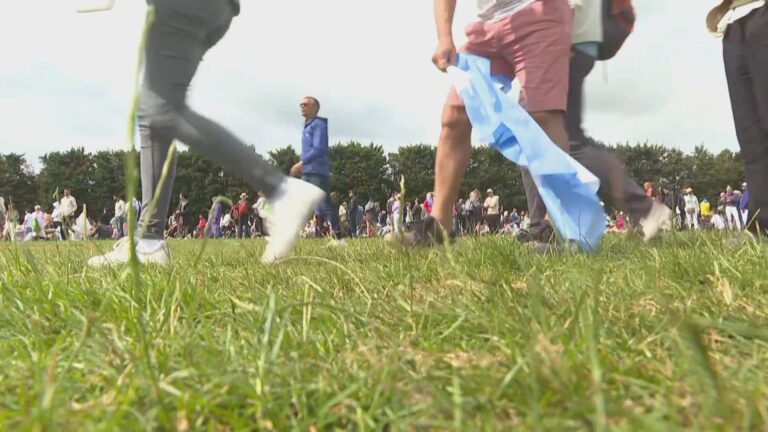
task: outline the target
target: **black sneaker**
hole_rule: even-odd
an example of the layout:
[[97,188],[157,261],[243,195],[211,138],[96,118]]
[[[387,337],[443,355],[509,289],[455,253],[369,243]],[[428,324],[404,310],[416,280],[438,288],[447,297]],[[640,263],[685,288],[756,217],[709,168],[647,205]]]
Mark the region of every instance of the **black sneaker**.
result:
[[515,241],[522,243],[530,243],[534,242],[541,243],[554,243],[556,238],[553,228],[547,223],[540,231],[536,233],[526,230],[521,230],[515,237]]
[[385,241],[411,247],[422,246],[432,246],[442,244],[446,241],[446,235],[448,241],[453,241],[455,234],[454,232],[447,233],[433,217],[429,216],[422,221],[413,223],[408,230],[403,230],[402,235],[395,231],[388,234],[384,237]]

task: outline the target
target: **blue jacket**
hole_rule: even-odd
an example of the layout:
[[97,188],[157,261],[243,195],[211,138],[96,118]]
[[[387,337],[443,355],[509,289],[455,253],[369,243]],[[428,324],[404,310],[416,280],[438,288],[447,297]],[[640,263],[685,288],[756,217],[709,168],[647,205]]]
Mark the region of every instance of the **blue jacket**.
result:
[[303,164],[303,173],[308,174],[314,174],[326,176],[330,176],[330,168],[328,138],[327,118],[316,117],[306,122],[302,137],[302,143],[301,160]]
[[742,210],[748,210],[749,206],[749,194],[748,190],[744,190],[742,193],[741,200],[740,198],[739,208]]

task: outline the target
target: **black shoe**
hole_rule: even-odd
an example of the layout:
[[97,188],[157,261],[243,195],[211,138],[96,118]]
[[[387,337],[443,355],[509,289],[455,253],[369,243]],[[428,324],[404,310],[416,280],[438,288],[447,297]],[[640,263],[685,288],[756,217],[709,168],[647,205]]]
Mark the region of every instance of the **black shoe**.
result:
[[385,238],[386,241],[411,247],[420,246],[432,246],[442,244],[447,240],[452,242],[456,236],[454,232],[447,233],[433,217],[429,216],[422,221],[413,223],[408,230],[403,230],[402,235],[395,231],[387,234]]

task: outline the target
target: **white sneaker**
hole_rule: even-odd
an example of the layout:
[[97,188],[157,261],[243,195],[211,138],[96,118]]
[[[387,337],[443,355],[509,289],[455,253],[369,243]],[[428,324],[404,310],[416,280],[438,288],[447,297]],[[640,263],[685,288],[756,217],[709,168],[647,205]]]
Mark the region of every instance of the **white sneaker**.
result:
[[267,245],[262,257],[262,263],[270,264],[288,255],[299,237],[299,233],[309,219],[315,206],[326,198],[326,193],[314,185],[292,177],[286,177],[276,194],[271,206],[270,224],[268,227],[269,237]]
[[[170,260],[170,252],[165,241],[155,240],[138,240],[136,244],[137,254],[139,262],[146,264],[167,265]],[[104,255],[94,257],[88,260],[87,265],[95,267],[122,264],[129,262],[129,245],[128,238],[124,237],[115,244],[113,250]]]
[[669,222],[672,216],[672,211],[667,207],[661,204],[654,202],[648,215],[644,218],[640,220],[639,224],[642,228],[644,241],[648,241],[655,237],[664,226],[669,224]]

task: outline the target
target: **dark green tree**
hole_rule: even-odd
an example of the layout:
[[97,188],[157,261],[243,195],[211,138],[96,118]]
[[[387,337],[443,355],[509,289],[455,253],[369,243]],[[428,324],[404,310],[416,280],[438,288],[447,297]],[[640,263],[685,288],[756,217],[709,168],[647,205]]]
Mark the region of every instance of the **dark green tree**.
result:
[[461,187],[460,197],[466,199],[472,190],[479,189],[484,196],[487,189],[493,189],[495,194],[499,196],[502,206],[506,209],[516,208],[521,209],[526,208],[524,190],[522,184],[521,172],[519,167],[505,158],[501,153],[488,146],[473,147],[468,169]]
[[91,154],[85,152],[84,148],[80,147],[61,152],[52,152],[44,155],[40,159],[42,167],[37,177],[38,187],[38,203],[47,211],[51,211],[53,202],[62,195],[64,189],[69,189],[78,202],[78,213],[82,211],[83,205],[87,205],[90,210],[94,204],[97,209],[99,204],[94,202],[91,192],[93,185],[92,177],[94,166]]
[[[91,216],[96,216],[100,214],[103,208],[112,208],[113,204],[113,195],[118,194],[123,194],[125,191],[125,151],[100,151],[92,155],[92,160],[93,168],[91,172],[90,182],[90,191],[88,199],[92,204],[88,211]],[[138,198],[141,199],[141,189],[139,185],[138,192]]]
[[23,154],[9,153],[11,154],[0,155],[0,196],[4,197],[6,206],[12,203],[21,216],[24,214],[24,210],[35,205],[38,193],[37,179],[35,173]]
[[427,193],[433,191],[434,184],[436,147],[425,144],[416,144],[400,147],[396,153],[389,153],[389,164],[393,178],[393,184],[397,186],[402,175],[405,179],[407,194],[409,200],[417,198],[421,201],[425,198]]
[[346,199],[349,190],[356,189],[360,200],[364,202],[370,198],[380,201],[384,200],[391,187],[389,169],[383,147],[372,143],[365,145],[355,141],[344,144],[338,143],[330,147],[331,175],[331,189],[339,193],[342,200]]
[[284,147],[275,149],[268,152],[269,157],[268,161],[284,174],[288,174],[292,166],[300,161],[300,156],[292,146],[289,145]]

